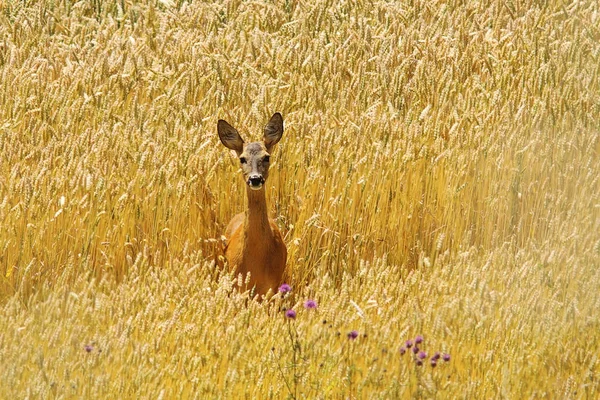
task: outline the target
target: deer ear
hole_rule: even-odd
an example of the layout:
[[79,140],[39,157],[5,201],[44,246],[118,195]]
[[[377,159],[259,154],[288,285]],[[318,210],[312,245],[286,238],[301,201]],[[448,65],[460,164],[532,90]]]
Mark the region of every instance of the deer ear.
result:
[[224,146],[235,151],[239,156],[243,151],[243,140],[236,129],[231,126],[230,124],[223,120],[219,120],[217,126],[218,134],[220,139]]
[[281,138],[283,133],[283,119],[280,113],[275,113],[271,118],[267,124],[264,129],[264,142],[268,152]]

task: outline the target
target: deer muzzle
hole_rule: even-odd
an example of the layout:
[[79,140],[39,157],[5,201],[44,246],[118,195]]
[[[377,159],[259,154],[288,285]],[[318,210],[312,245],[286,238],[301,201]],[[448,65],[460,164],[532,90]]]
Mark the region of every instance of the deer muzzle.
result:
[[261,189],[265,181],[264,177],[261,175],[250,175],[248,179],[247,183],[250,188],[254,190],[258,190]]

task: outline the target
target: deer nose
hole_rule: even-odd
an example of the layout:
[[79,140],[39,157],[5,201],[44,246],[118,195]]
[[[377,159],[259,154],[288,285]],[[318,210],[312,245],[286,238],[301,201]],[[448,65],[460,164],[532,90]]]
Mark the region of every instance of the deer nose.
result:
[[248,185],[252,187],[261,187],[264,183],[265,181],[262,175],[250,175],[248,181]]

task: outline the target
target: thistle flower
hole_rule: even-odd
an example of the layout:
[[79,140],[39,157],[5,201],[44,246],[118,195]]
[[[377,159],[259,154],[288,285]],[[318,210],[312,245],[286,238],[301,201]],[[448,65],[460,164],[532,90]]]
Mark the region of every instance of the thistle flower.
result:
[[403,355],[406,353],[406,349],[405,347],[401,347],[400,350],[400,354]]
[[407,348],[411,348],[413,345],[413,341],[411,340],[407,340],[406,343],[405,342]]
[[355,330],[352,331],[347,334],[348,339],[353,340],[357,338],[358,336],[358,332]]
[[431,367],[435,368],[437,365],[437,364],[436,360],[432,359],[431,359],[430,363]]
[[447,354],[447,353],[442,356],[442,357],[445,362],[451,361],[450,360],[450,354]]
[[313,300],[309,299],[304,303],[304,307],[307,309],[316,309],[317,307],[317,303]]
[[435,361],[439,360],[439,359],[441,356],[439,352],[437,352],[432,356],[431,360],[434,361]]
[[414,346],[412,349],[412,350],[414,354],[418,354],[420,350],[417,346]]
[[423,360],[423,358],[424,360],[427,356],[426,352],[422,351],[421,350],[418,354],[419,359]]
[[292,309],[286,311],[285,316],[289,319],[295,319],[296,317],[296,312]]
[[89,353],[90,352],[93,350],[93,346],[88,344],[84,346],[85,351]]
[[420,344],[422,343],[424,339],[423,340],[423,336],[419,335],[417,337],[416,335],[415,342],[416,344]]
[[283,294],[286,294],[292,291],[291,286],[285,283],[279,287],[279,292]]
[[417,358],[416,363],[418,366],[422,366],[423,364],[422,360],[418,359]]

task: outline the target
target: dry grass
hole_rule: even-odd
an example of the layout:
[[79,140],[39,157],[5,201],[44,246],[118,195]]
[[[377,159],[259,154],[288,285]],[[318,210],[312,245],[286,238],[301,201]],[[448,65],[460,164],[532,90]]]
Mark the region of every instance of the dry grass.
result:
[[[405,2],[237,2],[220,3],[154,2],[0,2],[0,385],[1,398],[284,398],[593,398],[600,389],[600,138],[600,12],[597,2],[446,2],[431,0]],[[275,110],[283,113],[287,128],[274,156],[268,186],[268,200],[288,243],[288,280],[295,289],[291,296],[257,304],[233,289],[239,281],[214,267],[216,241],[231,216],[244,209],[245,195],[234,158],[217,142],[216,121],[222,117],[254,137]],[[402,342],[423,333],[427,350],[450,352],[452,360],[433,369],[397,352]],[[298,310],[296,321],[286,321],[281,306]],[[316,310],[303,310],[301,303],[311,297],[320,304]],[[361,333],[355,341],[345,337],[352,329]]]

